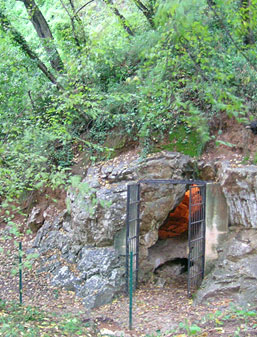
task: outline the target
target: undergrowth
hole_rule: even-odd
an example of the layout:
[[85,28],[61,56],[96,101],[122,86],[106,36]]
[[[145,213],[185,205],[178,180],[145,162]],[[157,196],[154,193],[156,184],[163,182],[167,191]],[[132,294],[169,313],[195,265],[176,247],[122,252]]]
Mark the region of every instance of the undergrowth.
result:
[[48,312],[45,312],[35,307],[23,306],[13,303],[7,304],[0,300],[0,336],[5,337],[35,337],[42,336],[46,337],[61,336],[76,336],[95,337],[100,336],[96,327],[90,320],[83,321],[82,316],[70,314],[56,314]]
[[[190,321],[189,319],[185,319],[172,329],[165,332],[157,331],[151,335],[147,335],[147,337],[182,337],[195,336],[202,337],[223,335],[232,337],[251,336],[255,336],[257,329],[257,311],[246,307],[240,307],[232,303],[227,309],[223,310],[218,308],[211,314],[205,315],[200,319],[196,321]],[[197,307],[195,310],[197,311]]]

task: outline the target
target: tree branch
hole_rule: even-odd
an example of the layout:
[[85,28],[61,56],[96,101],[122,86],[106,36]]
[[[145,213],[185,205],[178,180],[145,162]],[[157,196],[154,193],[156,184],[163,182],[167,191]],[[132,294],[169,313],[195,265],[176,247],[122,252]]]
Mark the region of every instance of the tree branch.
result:
[[83,9],[88,5],[93,2],[95,1],[93,0],[88,1],[86,4],[85,4],[82,6],[75,12],[74,17]]
[[72,30],[74,39],[76,43],[77,46],[80,47],[80,42],[78,37],[76,33],[76,30],[74,22],[75,16],[72,16],[69,12],[69,11],[63,1],[64,0],[60,0],[61,3],[64,9],[68,15],[70,19],[71,23]]
[[22,50],[31,60],[35,61],[35,62],[37,66],[52,83],[56,85],[58,89],[63,89],[61,85],[57,82],[57,80],[54,75],[50,72],[46,66],[39,58],[37,54],[33,51],[32,51],[24,38],[11,24],[8,19],[5,15],[0,8],[0,23],[2,28],[4,32],[8,33],[9,32],[13,41],[14,41],[19,45]]
[[35,110],[35,105],[32,97],[31,90],[28,90],[28,94],[32,107],[33,110]]
[[132,30],[128,25],[125,18],[113,4],[112,0],[103,0],[112,11],[120,20],[122,25],[125,30],[129,35],[134,36],[134,34]]

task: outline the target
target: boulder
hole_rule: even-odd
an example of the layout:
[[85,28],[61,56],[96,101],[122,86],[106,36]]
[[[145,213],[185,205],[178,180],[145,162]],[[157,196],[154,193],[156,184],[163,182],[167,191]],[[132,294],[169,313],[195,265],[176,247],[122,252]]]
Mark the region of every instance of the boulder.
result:
[[226,162],[221,162],[218,171],[218,175],[219,181],[226,199],[229,209],[229,221],[231,225],[235,225],[242,226],[250,228],[257,228],[257,166],[253,165],[242,166],[236,167]]
[[77,296],[82,297],[85,305],[88,310],[109,302],[118,294],[125,291],[125,282],[124,273],[125,275],[124,261],[119,261],[122,259],[113,248],[109,247],[103,248],[91,248],[83,247],[78,255],[77,263],[75,266],[75,271],[71,271],[71,268],[66,265],[58,265],[58,267],[53,270],[49,269],[54,275],[51,280],[52,286],[62,287],[68,290],[76,292]]
[[33,207],[30,214],[28,219],[27,222],[28,227],[30,228],[33,233],[37,232],[42,225],[43,221],[43,216],[41,215],[40,217],[41,209],[38,207]]
[[80,289],[80,285],[81,281],[79,278],[75,277],[75,275],[71,272],[69,267],[67,266],[60,266],[55,272],[55,274],[51,281],[52,286],[60,287],[64,287],[66,290],[71,291],[77,291]]
[[184,233],[182,236],[170,238],[163,240],[159,240],[156,244],[149,248],[148,258],[146,263],[149,270],[153,272],[155,269],[169,261],[174,260],[178,258],[182,259],[187,258],[188,252],[187,254],[188,246],[188,240],[187,233]]
[[251,304],[257,304],[257,295],[256,291],[257,275],[257,231],[254,229],[242,229],[229,234],[227,239],[219,249],[219,258],[213,270],[204,280],[200,289],[196,295],[196,303],[199,303],[210,298],[217,297],[221,299],[222,296],[226,296],[228,295],[234,297],[235,301],[242,305]]

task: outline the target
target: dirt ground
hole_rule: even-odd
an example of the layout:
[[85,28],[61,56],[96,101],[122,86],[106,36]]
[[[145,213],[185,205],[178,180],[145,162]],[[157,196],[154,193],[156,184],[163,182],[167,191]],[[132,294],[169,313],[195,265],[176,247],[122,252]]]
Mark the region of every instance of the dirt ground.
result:
[[228,118],[227,116],[223,116],[216,124],[211,126],[211,132],[215,139],[207,143],[206,147],[202,156],[202,159],[206,161],[218,161],[222,160],[231,161],[236,163],[251,164],[256,154],[257,144],[257,138],[250,129],[247,129],[244,124],[240,124],[233,118]]
[[[22,274],[23,292],[22,296],[24,305],[28,305],[40,307],[43,310],[50,311],[73,312],[84,311],[84,307],[79,299],[75,297],[73,292],[69,292],[54,288],[50,284],[49,274],[45,272],[38,273],[39,268],[40,270],[42,256],[32,261],[32,267],[24,268]],[[0,230],[0,247],[4,249],[0,254],[0,298],[5,301],[12,301],[19,302],[19,275],[18,271],[19,257],[19,251],[17,242],[12,240],[4,240],[1,234],[5,230]],[[19,239],[21,239],[22,243],[23,252],[32,247],[33,235],[25,235]]]

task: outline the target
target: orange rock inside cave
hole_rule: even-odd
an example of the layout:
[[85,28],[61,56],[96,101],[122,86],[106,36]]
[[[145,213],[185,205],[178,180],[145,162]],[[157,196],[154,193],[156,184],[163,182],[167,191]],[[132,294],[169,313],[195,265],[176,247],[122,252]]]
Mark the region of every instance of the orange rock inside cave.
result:
[[[189,205],[190,191],[188,190],[185,194],[184,198],[180,204],[176,207],[174,211],[170,212],[168,216],[163,225],[159,229],[159,239],[164,239],[173,237],[178,236],[188,230],[189,216]],[[199,192],[199,188],[196,187],[191,190],[192,196],[191,214],[193,217],[195,213],[200,210],[201,206],[200,205],[202,198]]]

